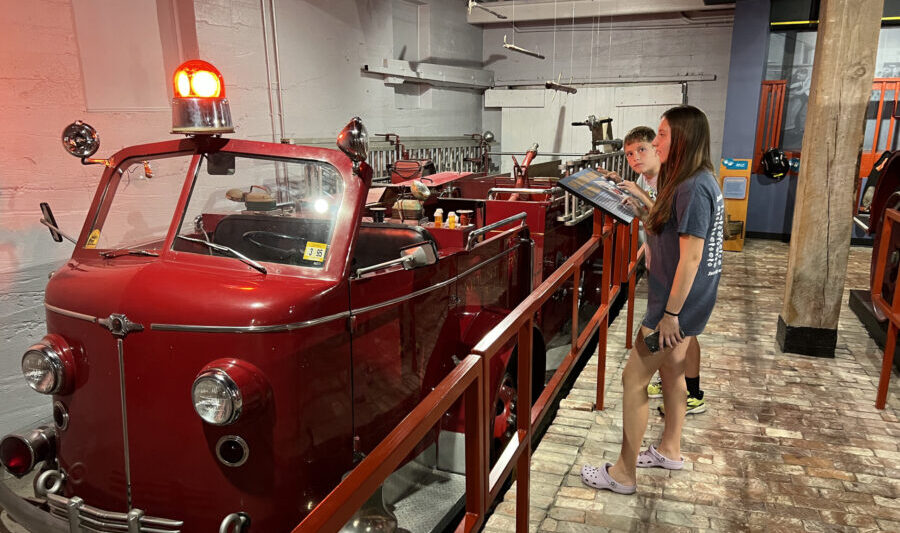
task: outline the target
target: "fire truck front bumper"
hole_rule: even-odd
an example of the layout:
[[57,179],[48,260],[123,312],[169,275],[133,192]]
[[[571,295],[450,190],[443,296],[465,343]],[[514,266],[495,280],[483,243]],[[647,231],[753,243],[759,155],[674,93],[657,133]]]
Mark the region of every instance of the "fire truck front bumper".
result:
[[0,507],[16,522],[32,533],[63,533],[120,531],[130,533],[179,533],[184,523],[180,521],[150,517],[137,508],[127,513],[105,511],[86,505],[82,499],[77,497],[66,498],[57,494],[48,493],[42,498],[26,499],[13,492],[4,482],[0,480]]
[[68,524],[53,517],[50,513],[39,506],[39,500],[32,501],[19,496],[8,487],[4,480],[0,480],[0,509],[4,510],[14,521],[33,533],[69,533],[71,530]]

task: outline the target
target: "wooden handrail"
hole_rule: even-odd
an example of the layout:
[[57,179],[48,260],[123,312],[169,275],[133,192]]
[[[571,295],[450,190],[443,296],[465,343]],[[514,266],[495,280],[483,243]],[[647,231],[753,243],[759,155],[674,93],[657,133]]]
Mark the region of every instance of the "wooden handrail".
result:
[[[375,449],[353,469],[343,481],[294,529],[292,533],[338,532],[353,515],[396,468],[443,416],[446,411],[465,393],[470,397],[476,394],[468,389],[480,389],[483,366],[481,356],[469,355],[441,381],[435,389],[425,397]],[[480,426],[466,418],[466,436],[472,431],[472,437],[476,437]],[[467,455],[467,468],[469,459],[476,460],[479,454]]]

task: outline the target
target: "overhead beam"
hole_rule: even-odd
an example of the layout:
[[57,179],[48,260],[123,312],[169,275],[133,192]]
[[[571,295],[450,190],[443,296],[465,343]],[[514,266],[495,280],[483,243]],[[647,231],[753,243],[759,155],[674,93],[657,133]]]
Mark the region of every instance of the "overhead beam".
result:
[[516,0],[512,2],[487,2],[483,4],[491,10],[508,18],[504,20],[482,9],[472,9],[466,20],[471,24],[492,24],[516,22],[567,20],[582,18],[620,16],[648,15],[688,11],[721,10],[735,4],[716,4],[708,5],[702,0],[630,0],[626,2],[619,0],[572,0],[568,1],[538,0]]

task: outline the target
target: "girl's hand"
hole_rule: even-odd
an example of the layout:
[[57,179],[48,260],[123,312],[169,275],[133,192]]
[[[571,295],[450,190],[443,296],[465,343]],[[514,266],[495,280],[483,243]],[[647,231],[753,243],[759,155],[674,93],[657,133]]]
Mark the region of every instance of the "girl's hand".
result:
[[683,339],[680,334],[680,327],[678,317],[673,316],[668,314],[664,314],[658,325],[660,343],[660,347],[665,348],[670,348],[675,346],[680,343]]

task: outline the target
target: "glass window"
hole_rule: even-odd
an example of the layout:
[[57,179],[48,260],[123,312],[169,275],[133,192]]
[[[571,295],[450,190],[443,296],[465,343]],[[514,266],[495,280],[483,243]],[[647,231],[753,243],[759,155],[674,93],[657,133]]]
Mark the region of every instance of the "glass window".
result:
[[105,213],[102,205],[99,213],[93,224],[85,248],[105,250],[124,249],[159,251],[167,234],[192,156],[189,152],[138,158],[126,160],[116,168],[116,173],[105,192],[106,197],[113,196]]
[[332,236],[344,189],[341,174],[329,163],[307,160],[286,160],[220,152],[203,156],[174,246],[176,250],[248,260],[322,268],[330,250]]

